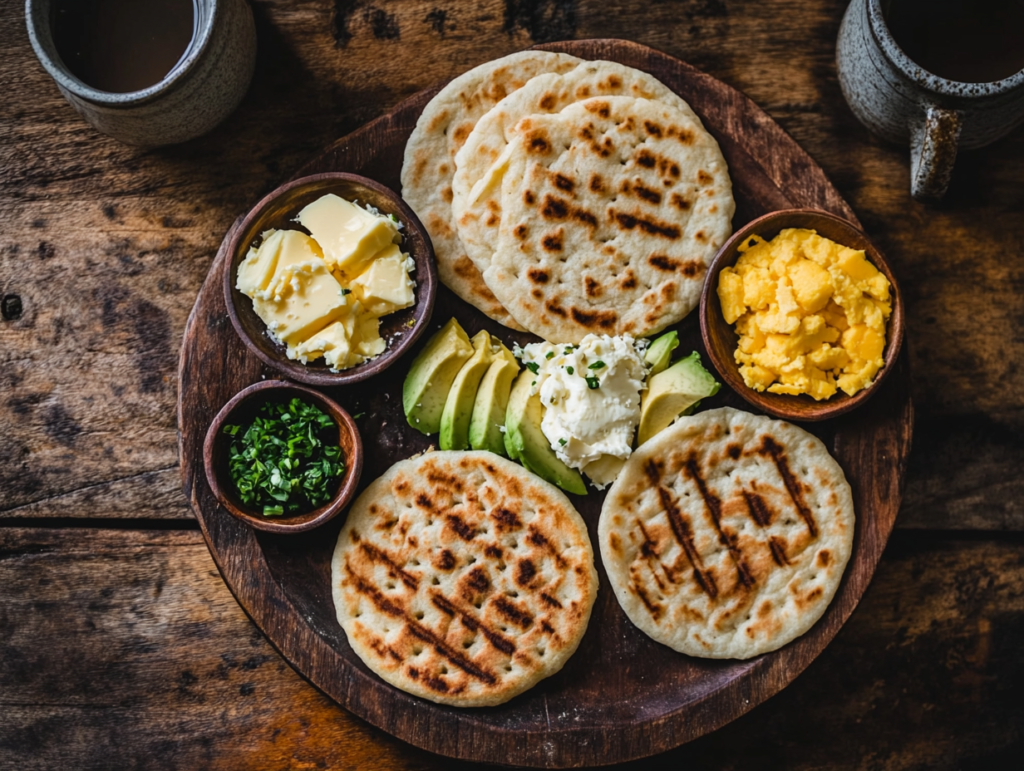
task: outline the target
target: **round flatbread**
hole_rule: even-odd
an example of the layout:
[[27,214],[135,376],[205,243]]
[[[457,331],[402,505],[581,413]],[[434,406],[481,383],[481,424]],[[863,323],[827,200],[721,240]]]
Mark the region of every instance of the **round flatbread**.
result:
[[570,71],[581,61],[569,55],[539,51],[523,51],[475,67],[452,81],[430,101],[419,118],[406,146],[401,179],[403,196],[424,224],[432,240],[441,281],[462,298],[496,320],[507,325],[516,325],[494,297],[465,253],[455,229],[451,208],[452,194],[451,182],[455,169],[455,157],[477,121],[502,99],[521,87],[537,74]]
[[514,463],[488,452],[433,452],[398,463],[366,489],[352,507],[338,540],[332,563],[332,590],[338,618],[353,649],[372,671],[396,687],[435,702],[464,707],[496,705],[504,702],[560,670],[576,649],[586,629],[597,592],[593,553],[583,520],[563,493]]
[[650,637],[682,653],[700,657],[745,659],[774,650],[806,632],[821,617],[835,594],[852,549],[855,520],[851,490],[842,471],[820,440],[792,424],[724,407],[681,419],[638,449],[630,458],[605,500],[599,524],[599,541],[603,562],[618,601],[630,620]]
[[483,280],[521,326],[551,342],[577,343],[588,334],[648,336],[682,319],[698,304],[708,264],[730,234],[734,205],[727,167],[715,140],[682,112],[663,103],[629,97],[598,97],[572,104],[557,114],[529,116],[519,122],[516,136],[473,193],[489,206],[501,196],[491,220],[497,240]]
[[683,112],[699,127],[701,122],[686,102],[657,79],[645,72],[615,62],[598,60],[583,62],[565,74],[553,72],[538,76],[500,102],[477,122],[456,158],[456,170],[452,183],[453,200],[452,206],[459,233],[468,255],[482,273],[489,265],[494,243],[487,223],[492,212],[487,206],[494,204],[478,196],[470,203],[470,192],[502,153],[515,134],[515,128],[523,117],[560,112],[571,104],[596,96],[629,96],[660,101]]

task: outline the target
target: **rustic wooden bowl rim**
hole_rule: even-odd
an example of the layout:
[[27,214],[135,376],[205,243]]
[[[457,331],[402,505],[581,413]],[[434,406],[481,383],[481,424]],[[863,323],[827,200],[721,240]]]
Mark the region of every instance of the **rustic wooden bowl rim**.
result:
[[[313,389],[287,381],[268,380],[253,384],[241,390],[219,410],[210,425],[205,438],[203,452],[204,468],[209,486],[220,504],[234,517],[257,529],[279,534],[304,532],[320,526],[335,517],[351,500],[358,486],[363,464],[363,449],[361,437],[354,421],[348,413],[332,399]],[[339,431],[339,444],[343,446],[346,433],[351,438],[351,448],[344,457],[345,469],[339,488],[329,501],[311,512],[292,516],[302,520],[289,522],[289,518],[270,518],[241,506],[230,492],[231,484],[227,477],[228,469],[217,461],[215,449],[223,427],[240,407],[256,399],[268,399],[286,393],[312,401],[331,416]]]
[[[714,367],[732,390],[753,406],[778,418],[795,421],[821,421],[842,415],[860,406],[873,396],[894,368],[902,345],[904,330],[904,319],[902,297],[898,283],[886,258],[859,226],[832,213],[815,209],[800,208],[774,211],[756,218],[736,231],[718,252],[710,265],[702,292],[699,313],[702,340]],[[784,228],[799,227],[815,230],[825,223],[846,230],[855,237],[863,240],[863,248],[869,260],[891,283],[892,312],[888,321],[884,363],[871,384],[851,397],[840,391],[828,399],[816,402],[808,395],[795,396],[760,392],[746,386],[730,350],[727,358],[715,340],[716,333],[736,336],[733,327],[725,323],[717,293],[718,278],[722,269],[735,263],[738,258],[738,246],[755,234],[769,241]],[[801,224],[778,225],[780,220],[798,220]]]
[[[413,346],[426,329],[433,309],[438,281],[432,242],[421,221],[400,195],[390,188],[370,178],[346,172],[322,172],[295,179],[280,186],[262,198],[232,229],[224,267],[223,286],[227,310],[233,327],[248,349],[262,361],[289,379],[312,385],[335,387],[360,382],[376,375],[388,368]],[[416,302],[411,308],[397,311],[395,315],[411,313],[413,324],[396,339],[389,340],[387,348],[380,355],[357,366],[337,372],[331,372],[327,367],[315,364],[307,365],[288,359],[280,345],[273,346],[271,353],[254,341],[241,319],[237,303],[245,296],[235,288],[235,274],[242,255],[267,226],[253,230],[253,224],[266,214],[277,200],[303,188],[321,188],[326,195],[334,185],[348,185],[372,191],[390,202],[404,227],[405,239],[403,245],[415,262]],[[295,229],[305,232],[296,224]]]

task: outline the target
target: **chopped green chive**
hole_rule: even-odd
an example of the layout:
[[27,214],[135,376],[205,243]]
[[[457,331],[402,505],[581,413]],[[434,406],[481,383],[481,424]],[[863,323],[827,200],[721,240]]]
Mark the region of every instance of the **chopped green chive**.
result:
[[600,384],[598,377],[594,376],[589,376],[585,378],[585,379],[589,388],[593,390],[599,388]]
[[526,368],[530,370],[532,373],[537,374],[539,370],[539,364],[535,362],[525,362]]
[[588,369],[594,370],[602,368],[606,366],[603,361],[598,360],[588,366]]
[[571,354],[574,349],[574,346],[570,345],[564,348],[564,354],[567,355]]
[[567,373],[570,375],[574,374],[574,367],[571,366],[567,366],[566,369]]
[[262,511],[265,516],[280,516],[308,511],[328,501],[344,468],[340,447],[326,442],[325,430],[336,428],[333,419],[318,408],[294,397],[289,403],[265,403],[246,430],[240,434],[240,426],[226,426],[224,432],[234,438],[230,446],[229,471],[240,500],[246,506]]
[[567,444],[567,440],[563,438],[560,438],[559,440],[559,444],[562,446],[564,446]]
[[545,358],[549,360],[554,357],[555,353],[554,351],[548,351],[545,357]]

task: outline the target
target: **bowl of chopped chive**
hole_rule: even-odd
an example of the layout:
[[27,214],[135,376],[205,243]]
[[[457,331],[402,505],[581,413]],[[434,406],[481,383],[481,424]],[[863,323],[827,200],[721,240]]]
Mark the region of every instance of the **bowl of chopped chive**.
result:
[[216,414],[204,442],[204,464],[208,483],[216,498],[229,513],[255,528],[276,533],[298,533],[317,527],[337,515],[353,498],[364,462],[361,439],[352,417],[334,401],[313,389],[284,381],[270,380],[251,385],[237,394]]

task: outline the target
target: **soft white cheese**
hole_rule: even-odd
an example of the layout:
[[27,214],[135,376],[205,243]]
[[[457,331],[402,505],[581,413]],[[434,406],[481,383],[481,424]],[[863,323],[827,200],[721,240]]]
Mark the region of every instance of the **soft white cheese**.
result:
[[532,370],[536,364],[536,381],[532,393],[538,393],[545,409],[541,427],[557,456],[570,467],[582,470],[600,490],[611,483],[632,451],[633,436],[640,419],[640,397],[647,371],[642,357],[647,340],[636,341],[630,336],[619,337],[587,335],[579,345],[540,343],[527,345],[521,352],[522,362]]

